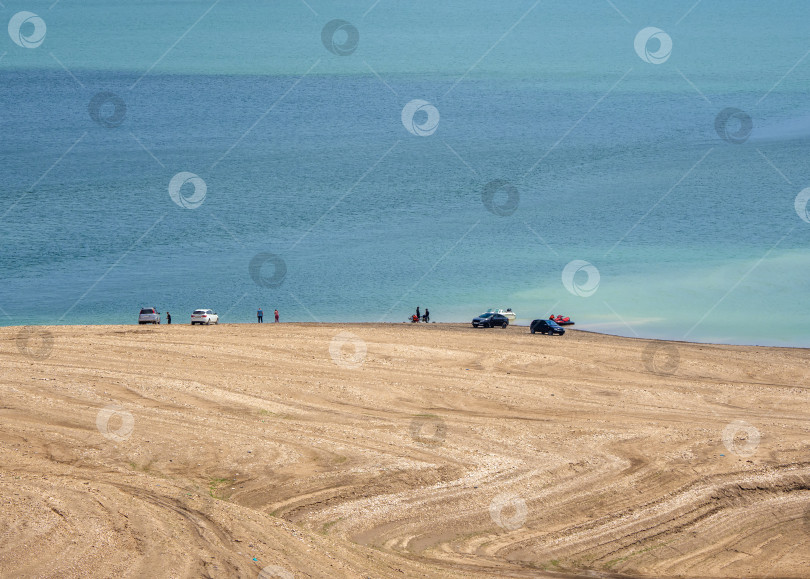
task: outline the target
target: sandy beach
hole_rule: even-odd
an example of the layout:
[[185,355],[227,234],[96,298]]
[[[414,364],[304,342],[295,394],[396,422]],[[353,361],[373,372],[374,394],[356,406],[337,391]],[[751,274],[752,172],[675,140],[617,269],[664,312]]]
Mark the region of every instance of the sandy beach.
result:
[[807,577],[810,569],[810,354],[808,350],[656,342],[569,331],[562,337],[531,335],[526,327],[488,330],[449,324],[254,324],[207,326],[71,326],[0,329],[0,574],[4,577],[577,577]]

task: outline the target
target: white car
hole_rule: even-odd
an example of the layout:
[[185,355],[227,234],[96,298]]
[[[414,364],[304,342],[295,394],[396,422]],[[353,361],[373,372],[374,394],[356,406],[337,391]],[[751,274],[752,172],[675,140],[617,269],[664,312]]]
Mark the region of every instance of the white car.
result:
[[210,309],[196,309],[191,315],[191,325],[198,324],[203,324],[210,325],[211,323],[218,324],[219,319],[218,314],[214,312]]
[[140,310],[138,322],[140,324],[160,324],[161,322],[160,312],[157,312],[156,308],[143,308]]

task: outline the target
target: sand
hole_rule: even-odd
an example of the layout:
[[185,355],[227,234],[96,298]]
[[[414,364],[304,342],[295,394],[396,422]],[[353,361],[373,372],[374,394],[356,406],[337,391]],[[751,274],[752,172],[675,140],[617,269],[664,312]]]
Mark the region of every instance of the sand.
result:
[[224,324],[217,326],[117,326],[0,328],[0,576],[7,577],[601,577],[810,577],[810,354],[808,350],[654,342],[570,331],[563,338],[529,334],[527,327],[476,330],[467,325]]

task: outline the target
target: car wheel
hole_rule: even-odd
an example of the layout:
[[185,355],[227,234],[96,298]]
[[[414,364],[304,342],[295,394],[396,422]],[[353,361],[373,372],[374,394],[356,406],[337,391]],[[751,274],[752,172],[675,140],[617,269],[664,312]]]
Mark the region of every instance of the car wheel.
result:
[[502,329],[506,329],[508,325],[508,322],[504,322],[502,325]]
[[479,327],[478,326],[478,324],[476,323],[472,323],[472,326],[475,328]]
[[536,329],[533,325],[530,329],[531,334],[535,334],[536,333]]

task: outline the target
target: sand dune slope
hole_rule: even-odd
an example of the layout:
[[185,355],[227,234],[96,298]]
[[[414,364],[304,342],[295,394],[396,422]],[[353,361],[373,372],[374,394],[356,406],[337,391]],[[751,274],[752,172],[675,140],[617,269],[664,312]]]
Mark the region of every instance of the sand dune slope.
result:
[[524,328],[477,330],[462,325],[253,325],[0,328],[0,576],[17,577],[492,577],[808,577],[810,561],[810,351],[650,342],[571,331],[563,337],[532,335]]

